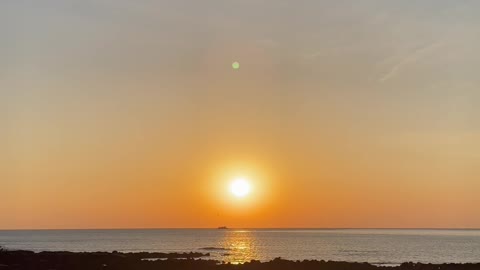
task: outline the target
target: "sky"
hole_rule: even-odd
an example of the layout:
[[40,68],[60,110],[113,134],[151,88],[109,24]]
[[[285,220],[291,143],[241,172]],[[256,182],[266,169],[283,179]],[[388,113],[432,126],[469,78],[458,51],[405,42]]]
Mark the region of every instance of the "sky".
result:
[[[435,0],[413,1],[374,0],[241,0],[169,1],[136,0],[2,0],[0,6],[0,229],[117,228],[204,228],[226,225],[230,227],[429,228],[480,228],[480,52],[480,2],[475,0]],[[244,198],[235,198],[228,191],[228,182],[239,176],[250,179],[253,192]],[[241,63],[238,70],[231,69],[234,61]]]

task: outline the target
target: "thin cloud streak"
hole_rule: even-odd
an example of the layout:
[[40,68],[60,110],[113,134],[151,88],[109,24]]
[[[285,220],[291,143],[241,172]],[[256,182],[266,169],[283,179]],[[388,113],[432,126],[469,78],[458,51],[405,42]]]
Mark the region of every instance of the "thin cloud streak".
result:
[[401,59],[398,63],[391,67],[388,72],[377,80],[382,83],[387,81],[394,77],[406,66],[417,62],[423,58],[428,53],[433,51],[442,45],[443,45],[443,42],[439,41],[427,45],[422,47],[415,50],[411,53]]

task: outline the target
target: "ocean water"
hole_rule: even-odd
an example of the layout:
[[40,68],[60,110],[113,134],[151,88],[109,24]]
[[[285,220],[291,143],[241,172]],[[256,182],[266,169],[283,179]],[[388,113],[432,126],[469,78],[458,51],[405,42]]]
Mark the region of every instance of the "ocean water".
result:
[[403,262],[448,263],[480,262],[480,230],[411,230],[369,229],[311,229],[307,230],[289,229],[244,229],[240,230],[194,229],[153,229],[149,230],[55,230],[33,231],[0,231],[0,245],[10,249],[17,249],[39,251],[107,251],[136,252],[140,251],[177,252],[211,252],[211,259],[236,263],[240,263],[254,259],[264,261],[279,257],[294,260],[310,259],[364,262],[386,265],[395,265]]

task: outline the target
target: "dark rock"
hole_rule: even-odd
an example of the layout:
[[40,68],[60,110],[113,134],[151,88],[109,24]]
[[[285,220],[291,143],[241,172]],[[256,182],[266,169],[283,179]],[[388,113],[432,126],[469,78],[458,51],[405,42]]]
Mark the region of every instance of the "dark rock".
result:
[[[480,264],[425,264],[408,262],[395,267],[377,266],[366,263],[359,263],[309,260],[297,261],[291,261],[280,258],[276,258],[269,262],[262,262],[255,260],[239,265],[228,263],[221,263],[217,261],[200,259],[208,255],[194,252],[186,253],[174,253],[142,252],[137,253],[105,252],[82,252],[78,253],[70,252],[44,252],[36,253],[29,251],[2,251],[0,255],[0,270],[7,270],[11,269],[20,270],[103,270],[107,269],[118,270],[153,270],[157,269],[166,270],[294,270],[298,269],[303,270],[475,270],[480,270]],[[163,260],[144,260],[150,258]]]

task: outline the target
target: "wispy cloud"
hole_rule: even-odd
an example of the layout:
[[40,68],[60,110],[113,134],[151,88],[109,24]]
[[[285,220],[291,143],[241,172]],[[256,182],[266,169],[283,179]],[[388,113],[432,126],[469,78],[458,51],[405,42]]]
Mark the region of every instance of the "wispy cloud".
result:
[[405,56],[388,70],[388,71],[377,80],[382,83],[394,77],[405,67],[418,61],[430,52],[432,52],[443,44],[442,40],[437,42],[434,42],[421,47],[414,50]]
[[308,54],[304,54],[303,57],[305,59],[313,59],[326,55],[325,51],[319,51],[317,52],[310,53]]

